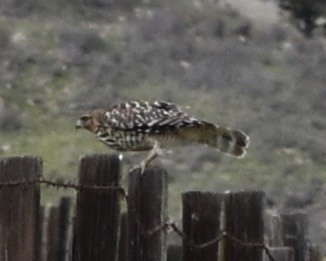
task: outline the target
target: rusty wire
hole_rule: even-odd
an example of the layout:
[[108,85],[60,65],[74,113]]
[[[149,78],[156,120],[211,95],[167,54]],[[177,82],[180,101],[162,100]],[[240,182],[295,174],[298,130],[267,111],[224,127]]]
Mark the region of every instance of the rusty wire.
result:
[[45,185],[46,186],[58,188],[68,189],[71,188],[76,190],[77,191],[81,191],[86,189],[103,190],[108,190],[117,191],[123,196],[126,198],[128,197],[127,193],[126,193],[124,188],[120,186],[108,186],[92,185],[88,185],[78,184],[70,182],[54,181],[46,179],[42,176],[40,176],[38,180],[38,182]]
[[181,230],[180,230],[174,222],[167,222],[162,225],[155,228],[149,231],[145,231],[141,234],[152,235],[157,232],[171,228],[174,232],[182,238],[185,244],[189,245],[192,248],[196,250],[205,249],[203,248],[209,247],[220,242],[220,241],[224,239],[228,239],[239,245],[246,247],[255,247],[263,249],[270,260],[271,261],[275,261],[274,257],[273,257],[265,243],[251,243],[243,241],[233,236],[226,231],[221,231],[219,235],[215,238],[208,241],[200,244],[196,243],[191,239]]
[[[219,242],[224,239],[228,239],[239,245],[246,247],[255,247],[260,248],[264,250],[270,261],[275,261],[275,259],[272,255],[269,249],[265,243],[255,243],[245,242],[231,235],[226,231],[222,231],[217,237],[206,242],[200,244],[196,243],[190,238],[173,222],[166,222],[150,230],[144,230],[140,233],[146,236],[150,236],[156,233],[170,229],[176,233],[183,240],[185,244],[189,245],[192,249],[198,250],[206,248],[218,243]],[[128,195],[123,187],[119,186],[110,186],[88,185],[78,184],[70,182],[66,182],[59,180],[54,181],[45,178],[42,175],[37,178],[39,179],[16,181],[0,182],[0,188],[8,186],[25,186],[33,183],[38,184],[36,183],[42,184],[49,187],[54,187],[58,189],[73,189],[77,191],[81,191],[86,189],[103,190],[101,191],[108,190],[116,191],[119,193],[125,198],[128,206],[130,207]],[[138,218],[136,220],[138,225],[142,225]],[[132,211],[136,211],[134,207]]]

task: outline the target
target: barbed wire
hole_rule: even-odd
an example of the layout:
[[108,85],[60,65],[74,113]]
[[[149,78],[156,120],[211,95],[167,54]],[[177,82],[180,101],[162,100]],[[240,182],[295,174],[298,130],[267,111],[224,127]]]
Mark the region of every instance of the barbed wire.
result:
[[155,234],[153,233],[159,232],[163,230],[170,229],[170,228],[184,240],[185,244],[189,245],[190,247],[195,249],[198,250],[206,248],[218,243],[222,240],[224,239],[228,239],[241,246],[246,247],[255,247],[263,249],[270,260],[271,261],[275,261],[275,260],[266,244],[264,243],[256,243],[246,242],[239,239],[232,235],[226,231],[220,231],[219,235],[213,239],[201,244],[196,243],[191,239],[180,229],[178,227],[174,222],[166,222],[166,223],[151,230],[147,231],[143,231],[142,235],[143,234],[150,235],[148,236]]
[[110,190],[117,191],[123,196],[126,198],[128,197],[127,193],[126,193],[124,188],[120,186],[106,186],[94,185],[90,185],[78,184],[70,182],[54,181],[46,179],[42,176],[40,176],[38,180],[38,182],[47,186],[53,187],[66,189],[71,188],[76,190],[77,191],[86,190],[84,189],[104,190]]
[[[173,222],[167,221],[161,225],[149,230],[142,230],[141,234],[144,235],[151,236],[158,232],[165,231],[171,229],[183,240],[185,244],[189,245],[192,249],[198,250],[206,248],[218,243],[224,239],[228,239],[237,244],[241,246],[248,247],[256,247],[262,249],[266,254],[270,261],[275,261],[275,259],[272,255],[269,249],[265,243],[256,243],[246,242],[237,238],[226,231],[220,231],[219,235],[215,238],[208,241],[200,244],[196,243],[190,238]],[[41,175],[36,179],[31,180],[13,181],[8,181],[0,182],[0,188],[7,186],[25,186],[29,185],[33,183],[38,184],[36,183],[42,184],[48,187],[54,187],[58,189],[73,189],[77,191],[81,191],[87,189],[91,189],[103,191],[108,190],[116,191],[123,196],[126,201],[129,208],[134,211],[137,217],[136,219],[137,225],[141,226],[140,218],[139,220],[136,209],[132,207],[129,201],[129,197],[124,188],[120,186],[110,186],[90,185],[78,184],[68,181],[63,181],[59,179],[55,181],[48,179]]]

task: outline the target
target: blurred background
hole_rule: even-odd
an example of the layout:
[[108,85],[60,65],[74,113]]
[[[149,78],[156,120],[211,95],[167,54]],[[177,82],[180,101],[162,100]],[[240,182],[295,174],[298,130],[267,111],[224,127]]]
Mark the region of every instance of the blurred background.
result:
[[[87,132],[73,130],[75,121],[82,114],[93,108],[109,107],[121,101],[133,99],[162,100],[176,103],[198,118],[243,130],[251,136],[251,144],[247,157],[240,160],[227,157],[209,148],[193,145],[175,148],[155,162],[169,170],[169,208],[171,217],[180,221],[180,193],[189,190],[217,191],[251,189],[260,189],[266,191],[267,207],[271,210],[301,210],[309,213],[310,239],[326,248],[326,73],[326,3],[322,0],[307,1],[303,0],[146,0],[61,0],[53,1],[31,0],[1,0],[0,8],[0,157],[16,155],[38,155],[43,158],[45,177],[76,181],[80,155],[94,153],[113,153]],[[127,153],[124,158],[124,168],[128,169],[140,159]],[[43,203],[57,200],[57,192],[46,190],[42,197]]]

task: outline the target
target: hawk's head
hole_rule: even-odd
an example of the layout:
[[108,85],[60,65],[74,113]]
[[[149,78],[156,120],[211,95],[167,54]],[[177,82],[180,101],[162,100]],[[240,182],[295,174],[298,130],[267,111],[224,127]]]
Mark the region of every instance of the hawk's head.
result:
[[75,127],[77,129],[81,129],[83,128],[88,129],[91,124],[92,118],[92,116],[88,115],[84,115],[80,117],[77,121]]
[[77,129],[85,129],[90,131],[91,132],[95,132],[96,128],[97,128],[98,122],[96,119],[95,115],[82,115],[77,121],[75,127]]

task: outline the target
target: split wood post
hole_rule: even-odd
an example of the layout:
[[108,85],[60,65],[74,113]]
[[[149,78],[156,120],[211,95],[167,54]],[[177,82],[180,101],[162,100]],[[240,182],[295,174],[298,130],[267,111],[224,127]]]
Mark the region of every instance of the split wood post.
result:
[[60,199],[59,206],[59,229],[58,227],[60,242],[59,240],[59,244],[58,261],[64,261],[68,260],[71,241],[71,219],[72,199],[69,197],[63,197]]
[[264,224],[263,220],[264,198],[264,193],[260,191],[242,191],[244,192],[227,193],[225,196],[223,224],[223,229],[226,234],[223,240],[223,244],[220,248],[220,260],[226,261],[230,260],[235,261],[261,261],[263,257],[263,250],[261,246],[264,244]]
[[[271,255],[274,259],[276,261],[294,261],[294,252],[292,248],[286,247],[271,247],[270,246],[269,251]],[[264,261],[272,261],[269,256],[265,253],[264,254]]]
[[46,250],[47,254],[46,260],[51,261],[64,261],[68,260],[68,254],[69,234],[70,222],[71,200],[69,197],[62,197],[60,201],[58,206],[52,206],[49,208],[48,215],[46,242]]
[[299,212],[300,213],[284,213],[280,214],[281,223],[282,225],[283,237],[284,245],[293,248],[295,253],[295,261],[306,261],[308,254],[307,234],[308,228],[308,221],[307,214]]
[[167,251],[167,261],[182,261],[183,259],[183,249],[181,245],[169,245]]
[[106,186],[118,188],[120,185],[120,161],[118,155],[92,155],[90,156],[85,156],[81,159],[79,177],[79,184],[81,187],[77,193],[76,214],[74,232],[73,255],[73,259],[77,261],[84,261],[93,260],[100,261],[115,260],[117,255],[118,239],[118,233],[120,213],[120,208],[121,190],[117,189],[102,188]]
[[[218,194],[195,191],[191,191],[182,194],[183,212],[183,231],[187,237],[187,239],[183,239],[183,260],[188,261],[195,261],[199,260],[216,261],[218,258],[218,248],[220,237],[220,219],[222,206],[223,196],[222,194]],[[200,248],[195,247],[189,243],[188,239],[197,245],[206,244],[204,243],[210,242],[207,246]]]
[[168,260],[166,261],[182,261],[183,255],[183,249],[181,245],[169,245],[168,247],[168,251],[167,256],[168,254]]
[[128,210],[128,261],[166,261],[167,257],[166,252],[166,229],[161,229],[161,226],[166,222],[167,216],[166,212],[167,208],[167,173],[164,169],[156,167],[150,167],[145,170],[143,174],[141,174],[139,169],[134,170],[133,172],[129,173],[129,187]]
[[42,171],[42,163],[39,158],[31,157],[13,157],[9,158],[2,158],[0,161],[0,246],[0,260],[8,260],[31,261],[35,260],[38,252],[38,247],[37,243],[40,236],[41,226],[39,222],[39,208],[40,192],[39,185],[37,181]]
[[46,237],[46,261],[59,261],[58,259],[59,247],[59,241],[60,241],[58,229],[59,229],[59,210],[58,206],[50,206],[48,210],[48,217]]

